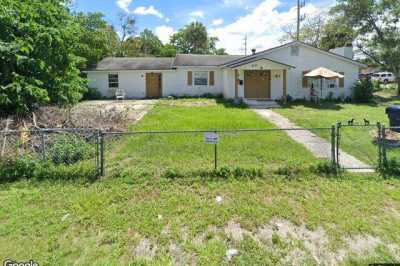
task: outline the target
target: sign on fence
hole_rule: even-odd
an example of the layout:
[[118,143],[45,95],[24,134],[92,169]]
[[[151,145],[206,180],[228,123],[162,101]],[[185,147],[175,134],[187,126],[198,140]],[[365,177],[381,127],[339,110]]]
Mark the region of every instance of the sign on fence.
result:
[[205,144],[217,144],[219,141],[219,135],[217,133],[211,132],[206,132],[204,135],[204,140]]

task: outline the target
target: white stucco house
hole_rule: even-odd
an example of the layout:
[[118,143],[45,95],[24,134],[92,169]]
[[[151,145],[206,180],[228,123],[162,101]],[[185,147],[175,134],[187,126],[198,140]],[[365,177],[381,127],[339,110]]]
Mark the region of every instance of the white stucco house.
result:
[[[329,97],[351,97],[351,88],[358,79],[360,70],[364,65],[354,60],[351,47],[335,49],[328,52],[298,41],[294,41],[286,44],[246,56],[226,55],[186,55],[180,54],[173,58],[105,58],[94,67],[86,70],[89,86],[97,89],[105,97],[114,97],[117,90],[124,92],[126,98],[152,98],[172,96],[198,96],[206,94],[222,95],[226,98],[285,100],[288,94],[293,99],[309,99],[311,87],[318,92],[322,98]],[[343,79],[324,80],[322,81],[303,76],[317,67],[324,67],[344,75]]]

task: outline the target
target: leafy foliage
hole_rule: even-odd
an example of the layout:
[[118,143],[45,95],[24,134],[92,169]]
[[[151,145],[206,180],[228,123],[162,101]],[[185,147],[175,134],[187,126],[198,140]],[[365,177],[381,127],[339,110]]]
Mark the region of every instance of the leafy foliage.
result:
[[[399,25],[400,19],[400,1],[377,0],[373,1],[357,0],[338,0],[336,5],[331,11],[340,16],[342,21],[349,26],[355,29],[358,37],[358,47],[361,52],[378,64],[384,69],[394,73],[397,78],[398,85],[400,85],[400,29]],[[398,92],[400,95],[400,86],[398,86]]]
[[176,47],[177,51],[181,53],[190,54],[214,54],[224,52],[216,49],[216,43],[219,39],[215,37],[209,37],[206,28],[202,23],[198,22],[192,22],[181,29],[171,37],[171,44]]
[[70,14],[65,2],[59,1],[23,0],[19,1],[7,0],[0,0],[0,59],[0,112],[5,113],[15,112],[19,114],[24,114],[38,104],[51,103],[62,105],[74,104],[80,100],[85,88],[85,80],[80,77],[78,66],[84,62],[83,58],[77,56],[76,49],[79,42],[80,30],[79,25]]
[[47,154],[50,160],[55,164],[64,164],[69,165],[83,160],[88,159],[93,156],[94,150],[92,146],[83,139],[74,135],[70,135],[58,135],[54,142],[48,150]]
[[369,102],[373,99],[374,85],[371,81],[370,79],[361,79],[354,85],[353,90],[353,99],[355,102],[366,103],[364,102]]

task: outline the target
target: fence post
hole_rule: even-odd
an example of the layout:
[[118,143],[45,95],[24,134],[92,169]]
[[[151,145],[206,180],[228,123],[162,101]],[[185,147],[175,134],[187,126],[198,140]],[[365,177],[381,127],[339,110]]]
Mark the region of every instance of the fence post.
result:
[[337,123],[336,126],[336,155],[335,153],[336,159],[336,163],[339,168],[340,166],[339,152],[340,150],[340,138],[341,130],[340,132],[341,127],[341,123]]
[[387,165],[387,159],[386,144],[385,146],[386,140],[386,129],[384,125],[383,125],[381,130],[382,134],[381,132],[382,140],[382,157],[383,165],[386,169]]
[[[216,171],[218,165],[217,160],[217,143],[215,143],[214,146],[214,167]],[[215,131],[215,134],[217,134],[217,131]]]
[[377,122],[377,131],[378,135],[377,137],[378,151],[378,167],[381,168],[382,166],[382,128],[380,122]]
[[104,135],[102,131],[100,131],[100,175],[103,176],[105,175],[104,162]]
[[336,154],[335,145],[336,138],[335,140],[336,134],[335,126],[333,125],[332,124],[331,131],[331,158],[332,166],[335,167],[336,167],[336,166],[335,152]]
[[46,132],[40,129],[39,131],[41,136],[41,140],[42,150],[41,148],[42,154],[42,159],[45,160],[46,160],[46,150],[45,137],[44,135],[45,133]]

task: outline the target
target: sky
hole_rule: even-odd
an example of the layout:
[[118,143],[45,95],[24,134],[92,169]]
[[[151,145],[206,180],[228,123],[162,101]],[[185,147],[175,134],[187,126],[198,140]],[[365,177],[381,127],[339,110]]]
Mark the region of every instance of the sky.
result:
[[[229,54],[244,54],[244,38],[247,34],[248,44],[247,53],[253,48],[260,50],[270,48],[280,44],[280,39],[284,33],[282,29],[296,22],[296,12],[297,0],[74,0],[73,11],[92,12],[103,12],[108,23],[118,28],[118,14],[127,13],[134,15],[137,21],[136,26],[138,33],[146,28],[152,30],[160,39],[164,43],[169,42],[169,37],[185,25],[194,21],[202,22],[207,28],[210,36],[219,37],[218,48],[225,48]],[[309,17],[325,11],[334,4],[334,0],[306,0],[302,13]]]

